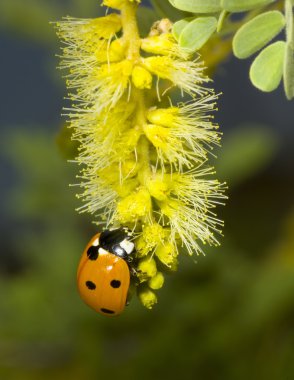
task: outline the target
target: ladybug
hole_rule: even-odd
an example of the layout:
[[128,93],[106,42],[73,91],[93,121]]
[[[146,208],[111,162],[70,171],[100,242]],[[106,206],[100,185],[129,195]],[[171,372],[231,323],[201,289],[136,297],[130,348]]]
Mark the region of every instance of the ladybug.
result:
[[123,311],[126,304],[130,282],[130,278],[131,274],[129,266],[133,258],[131,254],[135,251],[135,246],[131,240],[131,235],[125,227],[112,230],[106,230],[97,234],[90,240],[83,253],[78,267],[77,278],[78,289],[81,297],[85,303],[99,313],[109,316],[119,315]]

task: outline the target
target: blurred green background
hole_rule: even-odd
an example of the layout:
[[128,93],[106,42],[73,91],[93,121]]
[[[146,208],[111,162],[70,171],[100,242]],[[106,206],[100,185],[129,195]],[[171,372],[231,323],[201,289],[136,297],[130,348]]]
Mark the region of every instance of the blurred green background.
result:
[[[263,94],[251,87],[247,76],[249,63],[242,64],[231,59],[219,67],[214,78],[217,91],[223,91],[216,117],[224,133],[223,142],[216,165],[220,177],[228,182],[230,188],[227,206],[219,211],[226,224],[221,248],[207,249],[207,257],[198,257],[196,265],[190,258],[183,258],[178,273],[167,277],[165,286],[159,293],[159,304],[151,311],[145,310],[135,298],[120,318],[108,319],[96,314],[82,303],[77,294],[75,281],[76,267],[83,248],[95,230],[90,217],[77,214],[74,210],[78,205],[74,189],[67,185],[76,181],[77,166],[66,161],[71,149],[59,135],[64,122],[60,116],[65,94],[64,82],[57,70],[59,45],[50,21],[58,20],[63,16],[92,17],[103,13],[96,0],[0,0],[1,89],[0,96],[1,140],[0,144],[1,192],[0,321],[0,380],[69,379],[74,380],[111,379],[216,379],[237,380],[258,379],[279,380],[294,379],[294,254],[293,103],[286,102],[282,88],[272,94]],[[140,23],[143,33],[154,19],[164,15],[158,6],[155,14],[149,7],[140,11]]]

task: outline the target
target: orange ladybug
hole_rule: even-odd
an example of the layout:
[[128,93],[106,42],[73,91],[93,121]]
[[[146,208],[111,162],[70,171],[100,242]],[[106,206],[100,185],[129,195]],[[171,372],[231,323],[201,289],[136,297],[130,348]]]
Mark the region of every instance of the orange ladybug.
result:
[[81,297],[85,303],[96,311],[104,315],[111,316],[119,315],[124,309],[127,299],[130,282],[130,273],[129,264],[132,260],[132,254],[135,249],[134,243],[130,241],[131,237],[127,229],[119,228],[120,229],[107,230],[97,234],[90,240],[83,253],[78,267],[77,278],[78,289]]

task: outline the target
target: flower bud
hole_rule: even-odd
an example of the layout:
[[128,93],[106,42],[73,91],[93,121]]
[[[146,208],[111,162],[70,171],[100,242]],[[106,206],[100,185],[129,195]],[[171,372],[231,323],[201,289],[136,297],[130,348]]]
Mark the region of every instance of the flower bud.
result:
[[169,107],[171,108],[161,109],[163,108],[155,109],[150,109],[147,114],[147,118],[150,123],[163,126],[166,127],[172,127],[174,123],[175,118],[178,114],[178,108],[176,107]]
[[123,57],[125,53],[126,49],[126,43],[122,38],[118,38],[113,41],[112,42],[110,46],[110,53],[115,54],[118,56]]
[[155,254],[161,262],[172,270],[176,270],[177,268],[178,263],[177,256],[177,252],[173,244],[166,242],[167,243],[161,245],[156,249]]
[[147,137],[155,147],[164,150],[162,151],[166,150],[167,144],[167,139],[169,135],[170,134],[169,129],[153,124],[148,124],[144,126],[144,131]]
[[135,160],[131,159],[130,159],[123,161],[121,165],[121,175],[124,177],[129,177],[127,178],[133,177],[136,175],[139,169],[139,165],[138,164]]
[[166,234],[166,232],[162,226],[161,226],[157,223],[153,223],[151,224],[143,227],[143,230],[141,235],[137,241],[136,244],[136,248],[138,253],[138,257],[143,257],[152,252],[157,245],[161,243],[164,239]]
[[172,175],[170,174],[158,174],[158,173],[154,175],[149,179],[146,182],[146,186],[148,189],[151,195],[152,196],[156,199],[161,202],[166,201],[174,185],[174,180],[173,176],[175,175],[177,179],[177,175],[176,173]]
[[149,36],[157,36],[161,34],[170,32],[172,30],[173,24],[168,18],[164,18],[155,22],[152,26]]
[[122,39],[115,39],[110,45],[109,49],[102,49],[98,47],[95,53],[96,58],[99,63],[103,63],[108,61],[110,62],[114,62],[121,61],[125,59],[126,44],[124,43]]
[[161,272],[157,272],[157,274],[148,281],[148,284],[151,289],[156,290],[160,289],[163,286],[164,282],[164,277],[162,273]]
[[157,303],[157,299],[156,295],[153,291],[148,288],[143,287],[145,288],[143,289],[138,291],[138,296],[142,304],[148,309],[152,309],[153,306]]
[[130,179],[126,180],[121,183],[118,180],[116,185],[112,185],[112,188],[115,190],[119,197],[124,198],[128,196],[131,193],[138,187],[139,183],[137,180],[138,179]]
[[132,73],[132,80],[134,85],[139,89],[146,89],[144,88],[150,89],[152,85],[152,82],[153,78],[149,71],[140,66],[135,66]]
[[154,259],[150,257],[147,257],[140,260],[137,267],[138,275],[138,276],[141,282],[156,275],[157,271],[156,263]]
[[150,36],[141,40],[141,49],[148,53],[164,55],[168,55],[172,52],[175,47],[175,43],[173,36],[169,33],[159,35],[155,36]]
[[149,192],[146,189],[142,188],[135,192],[132,193],[128,196],[119,201],[117,205],[117,215],[116,217],[121,224],[124,224],[128,222],[136,222],[138,219],[143,217],[148,214],[151,210],[151,200]]
[[115,156],[121,161],[130,156],[130,154],[133,154],[135,148],[141,135],[141,133],[140,129],[135,127],[124,132],[117,141],[116,148]]
[[93,19],[89,21],[88,25],[82,26],[84,33],[88,33],[89,37],[92,36],[92,38],[94,38],[94,34],[98,36],[100,38],[110,39],[115,33],[119,32],[122,26],[121,21],[121,17],[117,14],[113,13],[106,16]]

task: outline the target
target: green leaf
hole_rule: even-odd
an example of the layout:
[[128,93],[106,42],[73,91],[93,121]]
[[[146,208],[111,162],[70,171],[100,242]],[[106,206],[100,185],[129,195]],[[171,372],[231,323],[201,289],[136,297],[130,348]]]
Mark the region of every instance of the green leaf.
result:
[[201,48],[205,44],[209,38],[214,32],[217,26],[217,19],[214,17],[199,17],[194,20],[187,25],[183,30],[180,36],[179,41],[180,46],[194,52]]
[[271,162],[278,148],[279,144],[276,137],[270,129],[265,126],[252,124],[247,125],[247,124],[235,128],[232,132],[223,137],[222,152],[217,159],[214,164],[219,177],[223,180],[228,181],[230,187],[236,185],[245,181],[249,178],[255,175],[267,165]]
[[233,51],[235,56],[241,59],[246,58],[253,54],[259,50],[263,47],[277,35],[282,29],[285,25],[285,19],[282,13],[278,11],[269,11],[258,16],[254,18],[242,26],[237,32],[234,37],[233,42]]
[[230,12],[241,12],[264,6],[271,3],[275,1],[276,0],[222,0],[221,3],[222,7],[226,10]]
[[169,1],[174,7],[184,11],[195,13],[209,13],[218,12],[222,10],[221,5],[221,0],[170,0]]
[[190,22],[188,18],[180,20],[175,23],[174,23],[172,31],[174,37],[178,40],[180,35],[183,30],[189,23]]
[[283,72],[284,56],[286,43],[283,41],[279,41],[270,45],[263,50],[261,52],[255,59],[252,64],[250,70],[250,78],[255,87],[263,91],[268,92],[272,91],[277,88],[281,80]]

